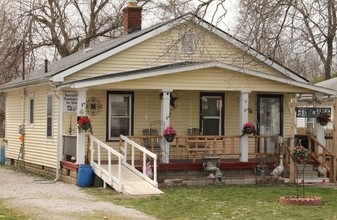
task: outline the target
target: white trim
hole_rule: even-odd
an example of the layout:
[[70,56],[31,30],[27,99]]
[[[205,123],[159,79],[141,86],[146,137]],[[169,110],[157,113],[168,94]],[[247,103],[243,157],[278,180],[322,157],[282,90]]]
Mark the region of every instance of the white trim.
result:
[[[133,106],[134,104],[133,100],[134,98],[134,94],[129,92],[125,93],[118,93],[115,91],[109,91],[107,97],[108,101],[107,112],[108,110],[107,134],[108,132],[107,139],[109,141],[116,141],[120,139],[119,135],[117,136],[113,136],[111,135],[112,121],[111,119],[113,118],[117,120],[122,119],[129,119],[128,128],[128,133],[122,135],[131,135],[132,133],[132,122],[134,118]],[[114,99],[116,99],[116,97],[122,97],[122,99],[126,97],[130,100],[128,100],[128,105],[129,109],[128,110],[128,114],[124,116],[120,115],[116,115],[111,113],[111,107],[113,103]],[[120,128],[120,125],[116,127]]]
[[212,62],[208,63],[197,64],[188,66],[166,69],[147,72],[142,74],[136,74],[124,76],[119,76],[110,78],[87,80],[80,82],[75,82],[71,84],[71,87],[76,89],[81,88],[90,87],[104,84],[121,82],[123,81],[139,79],[147,77],[151,77],[169,74],[179,73],[182,72],[215,67],[226,69],[262,78],[300,87],[320,92],[331,95],[336,95],[336,91],[331,89],[326,88],[313,85],[308,83],[300,82],[290,79],[284,78],[250,69],[235,66],[218,62]]

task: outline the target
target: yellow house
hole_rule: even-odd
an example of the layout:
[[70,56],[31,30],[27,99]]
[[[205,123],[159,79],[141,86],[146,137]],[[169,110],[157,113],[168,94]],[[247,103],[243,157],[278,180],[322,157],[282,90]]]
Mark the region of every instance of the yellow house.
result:
[[[311,84],[304,78],[246,45],[220,29],[193,15],[188,15],[141,30],[141,7],[129,5],[124,9],[125,35],[119,38],[93,45],[25,76],[14,80],[0,87],[7,94],[6,107],[6,137],[8,144],[6,151],[7,160],[14,164],[22,160],[33,169],[58,172],[61,161],[75,161],[75,164],[84,164],[90,156],[86,147],[91,143],[84,132],[78,132],[76,119],[80,116],[88,116],[91,121],[93,132],[90,137],[103,143],[117,151],[121,148],[120,134],[136,141],[136,137],[147,136],[154,130],[160,138],[165,128],[172,124],[177,133],[175,142],[171,143],[161,140],[161,159],[164,164],[181,157],[186,148],[186,136],[191,136],[192,132],[200,136],[200,143],[204,143],[208,136],[219,137],[211,140],[229,140],[221,146],[230,146],[218,152],[222,159],[230,158],[245,163],[260,153],[276,153],[275,142],[270,137],[281,136],[287,138],[295,133],[292,100],[295,100],[297,94],[309,94],[320,93],[328,95],[335,95],[336,91]],[[265,138],[255,139],[253,135],[242,135],[243,125],[248,122],[252,123],[256,130],[256,136]],[[195,160],[201,159],[203,154],[191,149],[188,153],[193,154]],[[137,22],[131,22],[131,12],[138,16]],[[143,147],[145,143],[144,138],[138,142]],[[73,148],[66,146],[69,142],[73,142]],[[195,141],[194,146],[200,145]]]

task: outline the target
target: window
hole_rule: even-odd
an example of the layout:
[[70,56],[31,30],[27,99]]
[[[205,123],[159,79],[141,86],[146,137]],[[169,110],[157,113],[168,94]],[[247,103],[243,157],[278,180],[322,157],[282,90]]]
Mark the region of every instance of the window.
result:
[[307,131],[311,131],[312,133],[314,126],[314,118],[308,118],[310,117],[306,118],[306,123]]
[[34,122],[34,96],[29,96],[29,124],[33,124]]
[[195,34],[193,33],[183,33],[181,37],[181,52],[183,53],[190,54],[194,53],[195,49]]
[[47,99],[47,138],[51,138],[53,134],[52,133],[52,129],[53,119],[52,121],[53,115],[53,96],[52,94],[48,94]]
[[223,106],[224,100],[224,94],[218,93],[220,94],[214,93],[201,93],[200,101],[200,123],[201,133],[204,135],[223,135],[224,131],[223,126],[224,117],[223,119],[224,112],[224,108]]
[[107,137],[107,141],[119,140],[119,135],[126,135],[124,136],[132,135],[133,110],[133,92],[108,92],[108,108]]

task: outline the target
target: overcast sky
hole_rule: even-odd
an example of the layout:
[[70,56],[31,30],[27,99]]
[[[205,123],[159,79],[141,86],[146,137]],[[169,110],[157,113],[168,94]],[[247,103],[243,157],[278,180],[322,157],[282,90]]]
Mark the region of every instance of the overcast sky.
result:
[[[219,7],[215,17],[213,20],[212,24],[215,25],[221,29],[230,33],[233,33],[232,29],[236,18],[236,14],[238,13],[236,3],[237,5],[237,0],[225,0],[224,7],[226,8]],[[216,9],[216,5],[220,2],[216,0],[211,3],[210,8],[206,15],[205,20],[211,23],[212,17]],[[195,0],[196,4],[200,3],[200,0]],[[226,13],[225,17],[223,17],[224,13]],[[224,10],[226,9],[227,11]]]

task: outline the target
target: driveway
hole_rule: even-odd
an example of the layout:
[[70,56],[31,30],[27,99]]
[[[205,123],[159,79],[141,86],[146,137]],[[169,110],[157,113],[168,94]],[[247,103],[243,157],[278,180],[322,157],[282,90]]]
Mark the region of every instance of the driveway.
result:
[[50,220],[78,220],[105,219],[124,219],[141,220],[156,219],[151,216],[149,216],[136,210],[112,204],[112,203],[101,201],[93,196],[89,195],[81,188],[75,185],[60,182],[46,181],[37,176],[16,172],[6,167],[0,166],[0,199],[5,201],[9,208],[13,208],[18,210],[35,220],[43,220],[47,219]]

